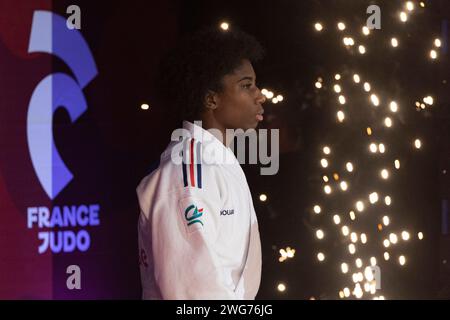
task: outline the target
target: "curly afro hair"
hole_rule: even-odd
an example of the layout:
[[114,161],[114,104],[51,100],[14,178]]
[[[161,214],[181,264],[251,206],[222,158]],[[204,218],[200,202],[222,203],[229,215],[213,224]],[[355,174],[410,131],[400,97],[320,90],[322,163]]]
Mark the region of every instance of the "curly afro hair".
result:
[[183,120],[193,121],[199,118],[204,108],[204,99],[209,90],[219,93],[222,89],[222,80],[224,76],[233,72],[246,59],[253,63],[261,60],[264,54],[264,50],[255,38],[244,32],[236,29],[224,31],[218,28],[208,28],[200,31],[183,40],[178,46],[167,54],[162,60],[159,67],[156,85],[159,98],[173,110],[177,110],[178,116]]

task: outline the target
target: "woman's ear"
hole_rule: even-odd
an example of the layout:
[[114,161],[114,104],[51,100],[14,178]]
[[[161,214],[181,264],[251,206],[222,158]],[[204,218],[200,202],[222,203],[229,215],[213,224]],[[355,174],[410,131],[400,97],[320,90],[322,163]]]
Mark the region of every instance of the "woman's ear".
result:
[[217,109],[218,105],[218,98],[216,93],[210,90],[209,90],[205,97],[204,102],[205,106],[207,110],[213,110]]

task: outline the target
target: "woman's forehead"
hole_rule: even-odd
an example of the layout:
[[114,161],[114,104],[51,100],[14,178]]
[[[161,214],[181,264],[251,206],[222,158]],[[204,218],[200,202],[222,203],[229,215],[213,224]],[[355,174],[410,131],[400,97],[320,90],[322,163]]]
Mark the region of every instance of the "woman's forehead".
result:
[[255,75],[253,67],[250,61],[246,59],[244,59],[241,64],[241,65],[236,68],[233,72],[233,74],[238,75],[248,75],[253,76]]
[[238,67],[231,73],[225,76],[225,80],[238,82],[242,79],[246,78],[250,78],[254,80],[256,76],[252,65],[248,60],[244,60],[242,64]]

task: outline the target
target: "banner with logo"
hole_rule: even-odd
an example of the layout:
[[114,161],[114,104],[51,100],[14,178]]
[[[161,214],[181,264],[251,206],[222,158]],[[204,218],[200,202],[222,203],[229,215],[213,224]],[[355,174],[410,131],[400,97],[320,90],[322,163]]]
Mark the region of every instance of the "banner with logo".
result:
[[[140,291],[136,229],[138,212],[135,188],[150,162],[160,150],[151,140],[141,150],[122,147],[139,144],[139,140],[122,142],[115,135],[120,136],[116,129],[139,128],[140,123],[116,123],[111,115],[118,102],[108,83],[131,80],[121,78],[120,70],[114,75],[114,66],[105,62],[106,71],[98,66],[108,49],[115,59],[119,53],[109,49],[124,37],[112,40],[115,30],[105,30],[105,19],[113,11],[98,5],[82,2],[77,5],[64,1],[14,1],[0,0],[0,229],[0,299],[82,299],[105,298],[140,298]],[[87,33],[83,30],[84,16],[88,21]],[[141,140],[153,133],[151,129]],[[109,41],[106,47],[102,42]]]

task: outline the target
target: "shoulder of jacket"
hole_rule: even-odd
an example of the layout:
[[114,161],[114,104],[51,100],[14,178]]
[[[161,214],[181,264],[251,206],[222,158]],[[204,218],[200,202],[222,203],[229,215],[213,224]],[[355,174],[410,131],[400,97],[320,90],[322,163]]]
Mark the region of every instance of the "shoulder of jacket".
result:
[[226,188],[223,181],[224,177],[220,172],[220,166],[213,164],[192,163],[183,161],[178,164],[175,158],[175,162],[167,151],[165,156],[161,157],[159,165],[156,169],[142,179],[136,190],[140,205],[143,211],[148,212],[151,202],[170,197],[180,198],[192,195],[203,197],[212,197],[215,193],[221,198]]

